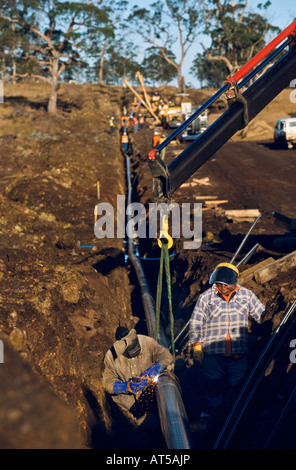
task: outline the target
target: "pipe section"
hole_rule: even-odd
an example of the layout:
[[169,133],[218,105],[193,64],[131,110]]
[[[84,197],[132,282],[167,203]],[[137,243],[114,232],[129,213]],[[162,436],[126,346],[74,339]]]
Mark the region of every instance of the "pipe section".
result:
[[158,382],[156,390],[157,392],[157,400],[162,433],[167,443],[169,449],[190,449],[191,447],[190,431],[187,416],[180,393],[179,386],[174,379],[165,374],[160,376]]

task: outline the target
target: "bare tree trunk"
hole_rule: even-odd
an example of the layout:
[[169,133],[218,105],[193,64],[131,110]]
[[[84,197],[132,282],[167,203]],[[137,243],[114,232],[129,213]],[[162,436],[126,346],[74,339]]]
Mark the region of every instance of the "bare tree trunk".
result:
[[12,74],[12,82],[15,83],[16,81],[16,62],[14,57],[13,61]]
[[[12,82],[15,83],[16,81],[16,48],[14,43],[13,48],[13,54],[12,52],[13,57],[12,76]],[[12,23],[12,26],[13,34],[15,34],[15,23]],[[13,38],[13,42],[15,41]]]
[[1,78],[3,82],[5,81],[6,73],[6,69],[5,56],[3,56],[3,58],[1,66]]
[[57,95],[59,86],[58,82],[59,72],[58,68],[59,66],[59,61],[58,57],[53,59],[52,69],[51,71],[52,75],[50,80],[51,92],[49,100],[47,109],[49,113],[55,114],[57,111]]
[[183,75],[182,77],[182,72],[180,66],[178,69],[178,87],[180,92],[185,93],[186,91],[185,81]]
[[100,62],[98,78],[98,83],[102,83],[103,81],[103,72],[104,60],[107,43],[106,39],[102,48],[101,46],[101,51]]

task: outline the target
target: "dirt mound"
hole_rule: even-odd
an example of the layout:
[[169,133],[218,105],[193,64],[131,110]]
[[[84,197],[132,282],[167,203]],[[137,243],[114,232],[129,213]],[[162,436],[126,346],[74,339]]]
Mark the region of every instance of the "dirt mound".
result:
[[[105,86],[63,86],[59,95],[60,109],[58,116],[50,117],[42,107],[47,90],[43,85],[6,87],[5,103],[0,108],[3,119],[0,162],[1,184],[0,207],[1,310],[0,321],[5,353],[10,344],[22,357],[30,367],[46,380],[52,390],[70,405],[75,412],[81,434],[81,445],[90,446],[92,430],[98,420],[103,430],[105,425],[104,396],[101,386],[102,359],[114,338],[114,332],[118,324],[131,325],[130,286],[125,265],[122,240],[98,240],[94,234],[94,207],[99,202],[96,182],[100,182],[100,201],[115,203],[117,194],[125,194],[124,163],[119,146],[119,130],[111,137],[108,124],[109,115],[116,115],[118,124],[120,113],[120,96]],[[12,446],[23,448],[31,444],[17,432]],[[89,401],[92,393],[96,398],[98,405],[95,413]],[[68,446],[69,429],[65,424],[64,431],[67,435],[60,445]],[[42,418],[53,420],[58,408],[53,402],[53,415]],[[5,384],[13,389],[13,373]],[[53,445],[51,441],[40,440],[40,446]],[[26,127],[19,126],[25,115]],[[15,120],[14,133],[9,134]],[[107,439],[101,439],[102,447]],[[53,400],[45,395],[44,400]],[[44,401],[45,409],[49,403]]]

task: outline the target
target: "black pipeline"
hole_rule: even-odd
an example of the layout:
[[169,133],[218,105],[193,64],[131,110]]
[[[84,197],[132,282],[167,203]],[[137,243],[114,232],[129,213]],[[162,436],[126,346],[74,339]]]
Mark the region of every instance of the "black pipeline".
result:
[[[171,197],[174,192],[185,182],[237,132],[245,127],[244,114],[245,116],[245,106],[240,102],[236,101],[227,110],[190,145],[177,157],[167,166],[159,159],[149,161],[149,163],[153,178],[153,191],[155,200],[160,201],[164,201]],[[295,45],[252,85],[242,94],[247,107],[248,115],[249,122],[264,108],[285,88],[289,85],[296,75],[296,47]]]
[[[156,389],[156,394],[161,428],[166,444],[169,449],[190,449],[192,444],[188,419],[182,398],[181,391],[176,381],[170,375],[162,374],[159,378]],[[134,267],[138,280],[140,286],[147,327],[149,336],[153,337],[155,328],[156,318],[156,309],[153,296],[150,291],[148,283],[140,261],[135,254],[133,238],[128,237],[128,255],[130,260]],[[126,156],[128,191],[128,204],[130,204],[132,199],[132,184],[130,174],[130,158]],[[167,340],[160,324],[158,338],[157,340],[162,346],[167,347]],[[128,214],[129,221],[132,216]]]

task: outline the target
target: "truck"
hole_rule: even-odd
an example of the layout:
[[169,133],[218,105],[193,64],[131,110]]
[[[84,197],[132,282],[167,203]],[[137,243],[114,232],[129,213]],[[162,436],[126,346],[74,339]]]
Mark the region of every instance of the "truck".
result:
[[[207,129],[208,125],[208,114],[206,109],[205,111],[189,124],[187,128],[181,133],[180,142],[189,142],[194,140]],[[192,106],[190,112],[185,114],[185,120],[187,120],[194,113],[199,109],[199,106]]]
[[274,132],[274,141],[276,145],[280,146],[284,146],[288,148],[288,149],[292,149],[296,143],[296,116],[291,118],[281,118],[277,120],[275,125]]
[[182,115],[182,111],[181,106],[176,106],[172,104],[164,104],[161,108],[159,112],[159,117],[161,121],[162,125],[164,129],[175,129],[179,127],[183,120]]

